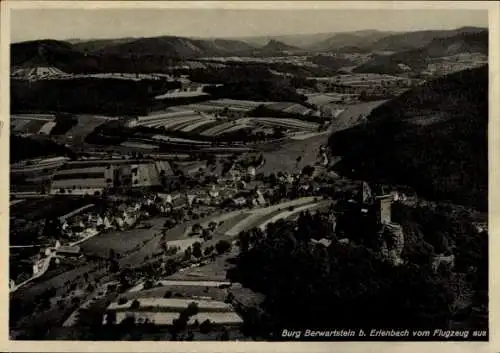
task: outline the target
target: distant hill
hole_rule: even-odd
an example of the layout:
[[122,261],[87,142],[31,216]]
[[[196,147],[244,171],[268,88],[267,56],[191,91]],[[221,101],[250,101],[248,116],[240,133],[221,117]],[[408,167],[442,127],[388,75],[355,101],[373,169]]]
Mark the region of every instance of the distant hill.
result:
[[73,44],[73,48],[82,52],[86,52],[91,53],[96,52],[108,46],[121,44],[131,42],[138,38],[120,38],[118,39],[106,39],[84,40],[68,40],[69,43]]
[[299,48],[294,46],[288,45],[280,41],[273,39],[271,39],[265,46],[258,48],[258,52],[262,54],[280,54],[287,51],[295,51],[300,50]]
[[86,58],[84,54],[74,49],[70,43],[62,41],[52,40],[38,40],[34,41],[29,41],[11,44],[11,66],[18,67],[34,67],[43,66],[48,67],[53,66],[63,70],[80,62],[86,61]]
[[488,31],[483,30],[469,33],[465,32],[456,34],[448,37],[439,37],[432,40],[423,47],[399,52],[388,56],[376,55],[368,62],[354,69],[353,72],[398,74],[404,71],[399,64],[407,65],[413,72],[417,72],[426,68],[428,63],[433,59],[465,53],[477,53],[488,54]]
[[432,199],[450,200],[457,203],[476,207],[487,211],[488,181],[488,66],[462,71],[426,83],[375,109],[369,117],[367,123],[332,135],[329,142],[332,152],[343,157],[341,162],[335,167],[339,173],[365,179],[413,186],[420,194]]
[[335,34],[319,42],[313,43],[307,47],[311,50],[327,52],[330,51],[350,51],[351,48],[356,48],[356,51],[371,51],[372,45],[381,39],[392,35],[395,32],[386,32],[372,30],[368,31],[363,31],[340,33]]
[[[166,52],[161,55],[148,55],[139,50],[136,52],[122,52],[118,50],[114,53],[104,54],[102,48],[107,48],[107,42],[78,43],[74,45],[68,42],[51,40],[36,40],[11,44],[11,67],[17,69],[21,68],[54,67],[68,73],[128,72],[133,73],[165,72],[169,65],[176,61],[180,60],[176,53],[170,53]],[[113,41],[113,46],[124,45],[127,42]],[[148,60],[142,60],[146,55]],[[94,52],[92,48],[99,48]]]
[[[122,42],[109,42],[107,46],[104,42],[100,42],[100,48],[96,51],[101,54],[109,54],[125,56],[136,55],[164,55],[181,58],[191,58],[211,56],[218,56],[235,55],[242,52],[250,52],[256,48],[242,41],[219,39],[209,39],[205,40],[171,36],[161,36],[163,37],[139,38]],[[79,46],[84,45],[80,42]]]
[[309,47],[312,43],[316,43],[321,41],[332,36],[334,33],[320,33],[316,34],[303,34],[281,35],[266,36],[248,37],[242,37],[236,38],[249,44],[254,46],[259,47],[266,45],[269,41],[273,39],[284,43],[288,45],[293,46],[300,48],[304,48]]
[[487,32],[487,28],[473,27],[463,27],[458,29],[448,30],[439,30],[417,31],[403,33],[399,33],[383,37],[376,41],[371,47],[372,50],[385,51],[396,51],[396,52],[409,50],[423,47],[431,43],[434,39],[451,37],[463,34],[471,34],[483,32]]

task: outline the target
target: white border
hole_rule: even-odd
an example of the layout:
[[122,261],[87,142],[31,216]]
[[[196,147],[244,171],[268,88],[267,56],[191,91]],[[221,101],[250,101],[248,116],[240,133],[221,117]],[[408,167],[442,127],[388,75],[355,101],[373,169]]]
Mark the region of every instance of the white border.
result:
[[[2,166],[0,174],[2,198],[0,209],[0,225],[3,235],[0,246],[0,268],[5,270],[0,272],[0,280],[3,285],[0,291],[0,306],[2,310],[2,321],[0,325],[0,350],[12,352],[163,352],[191,351],[202,352],[256,352],[269,351],[298,352],[330,352],[337,349],[343,352],[374,351],[395,352],[420,352],[430,349],[458,352],[500,352],[500,345],[497,328],[500,321],[497,316],[500,297],[498,285],[500,271],[495,256],[500,253],[500,241],[497,234],[500,227],[498,216],[498,186],[495,182],[498,178],[499,159],[496,152],[500,150],[500,141],[498,137],[500,111],[498,106],[500,89],[498,60],[499,46],[498,25],[500,21],[499,12],[500,4],[494,1],[426,1],[422,2],[412,1],[348,1],[342,2],[292,1],[205,1],[201,2],[181,1],[143,1],[86,1],[12,1],[1,1],[1,72],[1,81],[0,108],[2,126],[0,130],[0,162]],[[489,9],[490,51],[489,61],[490,75],[490,121],[489,125],[490,211],[489,227],[490,231],[490,343],[484,343],[347,343],[333,342],[317,343],[249,343],[227,342],[221,343],[189,342],[94,342],[48,341],[39,342],[19,341],[8,341],[8,212],[9,208],[8,195],[9,169],[8,165],[9,97],[8,87],[9,77],[10,9],[14,9],[43,8],[75,9],[134,8],[189,8],[206,9],[210,8],[245,9],[402,9]]]

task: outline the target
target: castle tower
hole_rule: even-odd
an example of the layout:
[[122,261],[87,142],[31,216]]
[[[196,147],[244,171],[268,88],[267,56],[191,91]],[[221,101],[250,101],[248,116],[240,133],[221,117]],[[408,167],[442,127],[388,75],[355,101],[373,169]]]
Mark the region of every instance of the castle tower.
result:
[[377,221],[378,224],[386,224],[391,223],[391,206],[394,199],[392,195],[387,195],[375,196],[375,202]]

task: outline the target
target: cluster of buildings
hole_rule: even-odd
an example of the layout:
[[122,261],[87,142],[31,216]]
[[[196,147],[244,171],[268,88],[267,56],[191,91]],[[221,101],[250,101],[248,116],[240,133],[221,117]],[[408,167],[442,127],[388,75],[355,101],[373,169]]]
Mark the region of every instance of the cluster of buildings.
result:
[[115,187],[125,189],[160,185],[160,175],[162,172],[169,175],[172,173],[170,168],[159,170],[166,163],[160,162],[133,160],[90,160],[84,161],[69,162],[52,176],[50,194],[90,195],[102,194],[107,189]]
[[464,70],[479,67],[488,63],[488,59],[486,55],[481,54],[477,53],[463,53],[458,55],[452,56],[445,58],[440,58],[440,61],[433,62],[428,64],[426,69],[422,73],[423,75],[434,76],[440,76],[445,75]]

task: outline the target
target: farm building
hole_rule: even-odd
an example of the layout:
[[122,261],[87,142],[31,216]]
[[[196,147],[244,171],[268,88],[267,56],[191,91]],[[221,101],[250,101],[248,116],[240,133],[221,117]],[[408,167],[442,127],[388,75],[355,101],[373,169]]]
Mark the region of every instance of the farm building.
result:
[[66,73],[59,69],[55,67],[43,66],[34,66],[32,67],[19,67],[12,70],[10,75],[12,79],[25,80],[33,81],[33,80],[56,79],[60,79],[72,76]]
[[81,250],[79,246],[62,246],[56,249],[56,253],[57,255],[68,256],[75,256],[77,257],[81,255]]
[[97,192],[102,193],[103,190],[109,187],[113,186],[113,180],[114,178],[112,169],[101,166],[95,167],[65,169],[59,170],[52,178],[51,193],[63,193],[83,195],[84,194],[94,194]]

